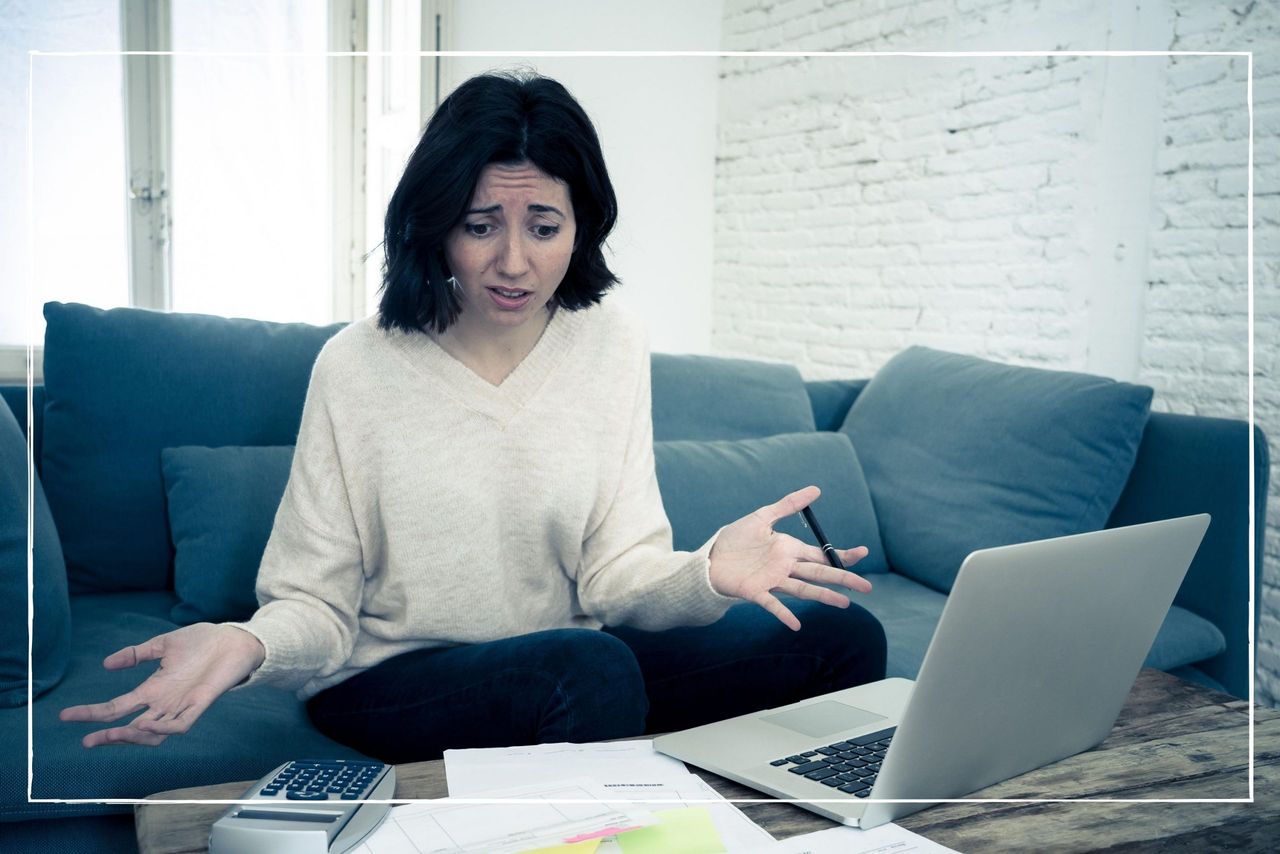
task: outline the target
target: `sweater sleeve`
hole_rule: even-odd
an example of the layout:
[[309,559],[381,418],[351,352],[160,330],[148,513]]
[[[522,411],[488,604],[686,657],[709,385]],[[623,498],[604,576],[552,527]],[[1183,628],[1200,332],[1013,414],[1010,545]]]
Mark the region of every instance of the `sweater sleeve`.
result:
[[684,625],[705,625],[718,620],[737,599],[718,594],[709,583],[710,553],[718,532],[694,553],[673,551],[672,530],[661,499],[654,460],[651,398],[650,356],[647,344],[641,347],[637,386],[619,486],[598,527],[587,536],[577,580],[579,600],[586,612],[608,625],[628,625],[652,632]]
[[322,353],[309,384],[289,479],[258,572],[256,592],[260,607],[247,622],[234,624],[259,638],[267,653],[262,664],[243,685],[268,684],[281,688],[298,690],[311,679],[335,673],[350,657],[356,636],[364,580],[362,556],[333,423]]

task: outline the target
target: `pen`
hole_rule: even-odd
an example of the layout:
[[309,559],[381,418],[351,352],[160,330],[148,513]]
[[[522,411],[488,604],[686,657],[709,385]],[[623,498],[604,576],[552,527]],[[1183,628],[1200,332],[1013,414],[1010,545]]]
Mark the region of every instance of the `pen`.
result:
[[812,531],[829,563],[838,570],[845,568],[838,558],[835,550],[827,539],[811,509],[807,506],[801,509],[806,522]]

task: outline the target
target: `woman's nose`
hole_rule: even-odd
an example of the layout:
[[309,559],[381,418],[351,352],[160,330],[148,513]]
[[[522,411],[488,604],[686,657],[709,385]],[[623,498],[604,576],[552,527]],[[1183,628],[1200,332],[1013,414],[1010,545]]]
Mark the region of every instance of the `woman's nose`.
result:
[[513,230],[504,242],[498,262],[498,269],[501,274],[507,277],[516,278],[527,272],[529,268],[528,260],[525,249],[522,243],[522,236]]

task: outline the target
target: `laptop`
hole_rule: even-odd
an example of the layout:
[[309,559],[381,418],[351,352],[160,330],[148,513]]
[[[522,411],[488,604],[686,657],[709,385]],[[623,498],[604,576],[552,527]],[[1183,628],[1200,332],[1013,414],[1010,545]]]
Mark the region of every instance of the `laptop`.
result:
[[1207,528],[1211,517],[1198,515],[973,552],[962,565],[916,679],[892,678],[655,738],[656,750],[851,826],[870,828],[1087,750],[1104,740],[1113,726]]

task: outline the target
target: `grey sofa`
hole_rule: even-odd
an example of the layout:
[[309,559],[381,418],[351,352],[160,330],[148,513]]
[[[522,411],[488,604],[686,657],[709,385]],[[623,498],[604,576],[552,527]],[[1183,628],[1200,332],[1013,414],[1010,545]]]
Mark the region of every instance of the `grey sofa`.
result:
[[[7,773],[0,787],[0,850],[121,851],[132,846],[131,807],[92,800],[143,797],[158,790],[256,777],[288,757],[357,755],[314,731],[294,696],[264,688],[234,691],[215,704],[192,732],[156,748],[122,747],[85,751],[78,742],[90,726],[60,723],[56,715],[63,706],[106,699],[134,686],[142,674],[102,670],[106,653],[175,627],[183,582],[160,452],[178,446],[289,446],[294,441],[310,365],[323,342],[338,329],[52,304],[46,308],[45,385],[34,388],[31,423],[27,422],[27,390],[19,385],[0,389],[18,430],[32,435],[42,494],[37,494],[36,699],[32,706],[33,798],[79,802],[29,803],[26,790],[27,708],[25,701],[0,710],[0,758]],[[878,546],[866,565],[876,589],[861,601],[881,620],[889,637],[889,675],[914,676],[946,600],[946,590],[900,573],[884,552],[876,502],[847,484],[873,471],[856,467],[848,438],[850,411],[869,380],[804,381],[792,366],[710,357],[654,355],[652,365],[655,448],[660,482],[678,546],[687,546],[755,501],[812,479],[823,479],[822,516],[838,546],[871,540]],[[1258,431],[1256,459],[1248,458],[1249,427],[1237,421],[1144,412],[1135,453],[1103,518],[1109,527],[1199,512],[1211,512],[1214,522],[1152,650],[1147,663],[1242,697],[1247,691],[1248,584],[1248,474],[1252,466],[1259,486],[1254,514],[1259,538],[1264,528],[1267,467],[1265,438]],[[20,471],[23,501],[3,504],[7,547],[20,535],[22,551],[4,550],[5,622],[25,624],[25,449],[12,431],[0,434],[12,486]],[[26,661],[26,630],[6,636],[6,665]]]

